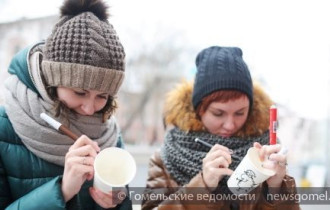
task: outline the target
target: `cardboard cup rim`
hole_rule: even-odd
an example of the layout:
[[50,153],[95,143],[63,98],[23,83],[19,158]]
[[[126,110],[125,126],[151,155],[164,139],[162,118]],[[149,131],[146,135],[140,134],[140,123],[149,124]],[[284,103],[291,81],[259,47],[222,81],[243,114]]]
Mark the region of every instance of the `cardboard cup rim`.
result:
[[133,172],[130,178],[127,182],[124,183],[119,185],[113,184],[110,183],[104,180],[98,173],[96,169],[95,162],[100,158],[98,158],[99,156],[97,155],[94,161],[94,167],[93,165],[95,176],[94,174],[94,179],[97,178],[103,184],[113,187],[121,187],[126,185],[130,183],[134,178],[136,174],[137,170],[136,162],[134,158],[128,151],[121,148],[115,147],[109,147],[104,149],[99,153],[99,155],[102,151],[109,150],[116,150],[121,151],[127,154],[132,161],[134,163],[132,167],[133,167]]
[[248,159],[249,161],[256,171],[260,172],[259,173],[270,177],[275,175],[276,173],[276,172],[270,169],[264,168],[263,171],[259,169],[259,167],[252,161],[251,160],[251,155],[254,155],[250,153],[254,152],[258,152],[256,150],[256,148],[252,147],[248,150],[247,154],[249,157]]

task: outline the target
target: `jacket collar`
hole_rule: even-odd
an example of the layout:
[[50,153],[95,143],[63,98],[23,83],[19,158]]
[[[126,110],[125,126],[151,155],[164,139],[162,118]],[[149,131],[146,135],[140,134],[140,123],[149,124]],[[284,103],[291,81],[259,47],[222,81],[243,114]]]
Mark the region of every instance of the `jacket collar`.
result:
[[[166,98],[164,110],[164,119],[166,125],[172,125],[177,127],[186,132],[193,131],[204,131],[203,124],[197,116],[193,108],[192,99],[193,83],[185,81],[180,84],[173,90],[169,92]],[[254,101],[252,109],[247,121],[241,130],[237,134],[236,136],[244,137],[245,136],[258,136],[262,134],[268,130],[269,126],[269,108],[273,103],[269,97],[255,81],[254,84],[253,91],[254,97]]]
[[40,42],[25,48],[21,50],[15,55],[11,61],[8,69],[8,73],[16,75],[27,87],[35,92],[39,95],[39,93],[33,81],[32,77],[30,73],[31,65],[30,61],[31,59],[31,55],[33,51],[37,51],[35,49],[39,46],[43,44],[43,42]]

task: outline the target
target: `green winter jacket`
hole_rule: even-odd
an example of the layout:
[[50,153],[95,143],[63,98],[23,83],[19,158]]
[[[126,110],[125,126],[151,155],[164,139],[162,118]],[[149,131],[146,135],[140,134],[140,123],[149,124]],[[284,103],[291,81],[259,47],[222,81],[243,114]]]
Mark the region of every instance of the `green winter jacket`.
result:
[[[77,195],[67,203],[64,201],[61,190],[61,181],[64,167],[59,166],[45,161],[36,156],[27,149],[14,130],[3,106],[0,106],[0,209],[46,210],[65,209],[102,209],[94,201],[89,194],[88,189],[94,183],[91,181],[86,181]],[[32,90],[38,93],[29,75],[27,58],[32,47],[23,50],[16,54],[11,63],[9,69],[9,73],[16,74],[23,83]],[[132,209],[132,204],[128,196],[123,202],[114,209]],[[123,142],[120,135],[116,147],[124,147]]]

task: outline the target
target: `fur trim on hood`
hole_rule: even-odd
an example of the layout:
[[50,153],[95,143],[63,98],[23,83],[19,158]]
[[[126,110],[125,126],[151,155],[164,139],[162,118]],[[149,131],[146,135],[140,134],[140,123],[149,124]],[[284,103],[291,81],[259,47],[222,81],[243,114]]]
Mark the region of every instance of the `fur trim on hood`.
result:
[[[193,131],[201,131],[205,129],[201,121],[197,116],[194,110],[192,103],[192,99],[193,83],[185,81],[178,85],[175,89],[168,93],[165,101],[164,112],[164,119],[166,125],[172,125],[177,127],[186,132]],[[248,136],[258,136],[266,132],[269,128],[269,108],[273,103],[269,97],[262,89],[259,85],[254,82],[253,92],[254,96],[254,101],[252,111],[249,115],[247,121],[243,127],[236,135],[241,137]]]

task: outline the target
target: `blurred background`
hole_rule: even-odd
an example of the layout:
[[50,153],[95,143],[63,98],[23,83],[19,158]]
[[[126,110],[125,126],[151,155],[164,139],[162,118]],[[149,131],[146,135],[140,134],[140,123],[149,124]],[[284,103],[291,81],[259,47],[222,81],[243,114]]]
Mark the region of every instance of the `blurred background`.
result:
[[[330,83],[330,13],[325,0],[279,0],[275,1],[253,0],[178,0],[107,0],[111,16],[109,20],[116,30],[126,50],[126,74],[124,83],[118,95],[119,108],[116,114],[128,149],[134,156],[138,164],[138,174],[131,186],[144,187],[147,174],[148,158],[163,143],[164,131],[162,116],[163,102],[167,92],[182,80],[192,80],[195,72],[195,57],[200,50],[212,45],[237,46],[242,48],[244,58],[250,69],[253,78],[259,82],[276,103],[278,107],[279,123],[278,137],[283,145],[289,148],[289,174],[295,177],[298,186],[309,187],[321,187],[330,185],[330,175],[328,170],[330,165]],[[13,55],[21,49],[38,41],[46,39],[58,18],[58,12],[63,0],[44,1],[40,0],[0,0],[0,104],[4,103],[3,90],[3,83],[7,76],[7,69]],[[303,209],[312,208],[304,205]]]

